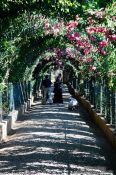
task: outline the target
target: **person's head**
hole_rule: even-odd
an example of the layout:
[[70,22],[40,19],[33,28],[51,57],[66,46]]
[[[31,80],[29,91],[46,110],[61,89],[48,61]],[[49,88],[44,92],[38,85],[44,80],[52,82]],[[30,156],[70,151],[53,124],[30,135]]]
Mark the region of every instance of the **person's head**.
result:
[[48,79],[48,75],[45,75],[45,78]]
[[61,73],[59,73],[58,77],[61,77]]
[[56,78],[57,81],[61,81],[61,74],[60,72]]

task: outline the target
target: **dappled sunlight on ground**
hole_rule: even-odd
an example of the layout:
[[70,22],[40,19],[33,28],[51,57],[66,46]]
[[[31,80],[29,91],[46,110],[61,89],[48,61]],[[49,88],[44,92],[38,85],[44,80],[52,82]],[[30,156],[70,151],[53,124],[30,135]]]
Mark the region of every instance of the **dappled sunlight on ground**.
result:
[[[41,175],[79,175],[77,174],[86,175],[94,175],[99,174],[104,175],[113,174],[114,171],[116,173],[114,152],[106,141],[103,136],[97,128],[90,122],[86,113],[83,109],[79,108],[79,110],[75,111],[69,111],[67,107],[67,101],[64,101],[64,104],[41,105],[41,103],[37,103],[22,117],[20,119],[16,124],[16,129],[13,135],[10,135],[6,143],[1,144],[0,149],[0,175],[5,174],[13,175],[17,174],[32,175],[36,174]],[[69,96],[69,94],[65,94],[65,98]]]

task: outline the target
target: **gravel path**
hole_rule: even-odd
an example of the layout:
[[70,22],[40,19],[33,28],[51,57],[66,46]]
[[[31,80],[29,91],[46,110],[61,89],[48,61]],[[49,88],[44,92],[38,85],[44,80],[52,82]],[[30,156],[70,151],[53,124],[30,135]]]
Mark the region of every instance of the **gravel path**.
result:
[[5,174],[14,175],[77,175],[116,175],[116,160],[115,153],[110,146],[101,133],[98,128],[93,125],[86,113],[81,107],[76,111],[69,111],[67,108],[67,99],[69,94],[64,93],[64,104],[41,105],[40,102],[37,103],[23,116],[17,122],[12,134],[8,137],[8,141],[0,146],[0,175],[7,175]]

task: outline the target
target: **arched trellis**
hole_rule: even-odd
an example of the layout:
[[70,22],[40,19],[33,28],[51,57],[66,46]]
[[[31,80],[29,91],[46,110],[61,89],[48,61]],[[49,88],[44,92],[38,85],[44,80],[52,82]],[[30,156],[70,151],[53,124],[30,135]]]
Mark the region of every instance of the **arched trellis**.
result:
[[[10,82],[11,80],[13,81],[12,77],[14,78],[13,76],[15,72],[15,77],[17,74],[17,81],[20,77],[20,79],[25,79],[25,76],[27,80],[27,78],[31,77],[33,70],[39,62],[41,62],[44,57],[43,53],[49,48],[54,47],[63,47],[65,48],[66,43],[66,39],[58,36],[59,37],[54,37],[53,35],[49,35],[46,37],[40,37],[37,39],[30,38],[32,39],[26,43],[22,44],[21,49],[20,47],[19,57],[18,59],[14,61],[14,67],[12,67],[9,78]],[[28,48],[28,42],[30,43],[30,46]],[[62,57],[64,58],[62,59],[66,61],[66,58]],[[24,53],[23,50],[25,51],[25,54],[22,53]],[[23,60],[24,62],[26,64],[23,64]],[[53,61],[52,59],[50,60]],[[52,57],[52,53],[51,56]],[[15,79],[14,81],[16,81]],[[68,41],[67,42],[68,44]],[[73,63],[73,60],[72,61]]]
[[[38,35],[38,31],[39,33],[41,29],[43,30],[40,25],[33,23],[34,25],[32,29],[32,25],[29,29],[29,25],[32,24],[32,21],[23,21],[25,24],[26,26],[27,22],[29,22],[27,27],[24,31],[20,33],[20,37],[15,40],[19,40],[18,42],[16,41],[14,46],[18,46],[16,45],[19,44],[18,56],[16,56],[17,48],[15,52],[10,51],[12,52],[11,53],[10,57],[14,56],[13,55],[14,52],[15,58],[10,64],[8,62],[7,67],[10,71],[11,70],[9,74],[10,74],[9,80],[13,80],[13,78],[16,79],[13,81],[20,79],[24,77],[25,71],[25,69],[28,73],[27,69],[31,69],[32,64],[32,60],[31,59],[35,60],[37,56],[37,55],[34,54],[39,50],[40,53],[38,54],[41,54],[41,49],[40,49],[42,45],[38,47],[40,48],[39,49],[35,46],[33,48],[32,39],[35,42],[35,44],[36,46],[36,41],[38,40],[39,37],[39,44],[41,43],[45,43],[44,47],[45,47],[45,44],[48,48],[48,44],[47,46],[46,42],[41,42],[42,38],[44,40],[47,38],[51,38],[52,36],[53,35],[48,35],[44,36],[42,33]],[[24,40],[19,38],[23,36],[24,38]],[[56,41],[55,38],[58,38],[55,36],[53,40]],[[13,76],[14,74],[14,72],[16,76],[17,75],[15,78]],[[64,35],[60,35],[59,38],[62,36],[64,37]],[[94,69],[95,67],[92,67],[92,71]],[[14,34],[16,33],[13,33],[13,37],[15,36]],[[23,49],[25,51],[25,55],[23,51]],[[30,20],[30,17],[27,19]],[[22,30],[24,29],[22,28],[21,28]],[[24,46],[28,45],[27,46],[27,47]],[[12,50],[15,48],[11,49]],[[25,38],[24,36],[25,34]],[[8,44],[7,42],[6,44]],[[30,52],[29,50],[30,48]],[[10,45],[10,42],[9,43]],[[6,61],[7,63],[7,60]]]
[[74,78],[75,80],[78,76],[78,68],[70,61],[66,62],[65,60],[65,64],[63,59],[63,65],[64,66],[60,67],[56,64],[55,64],[51,61],[47,61],[43,60],[41,63],[41,64],[40,66],[39,62],[35,62],[37,63],[33,66],[33,70],[31,74],[33,75],[33,79],[35,80],[34,85],[34,94],[38,94],[39,90],[41,86],[41,81],[46,73],[48,74],[60,68],[61,72],[62,70],[63,76],[63,82],[66,84],[73,81]]
[[[0,80],[8,80],[13,82],[21,80],[27,80],[31,79],[35,69],[37,65],[39,66],[39,71],[36,72],[36,74],[42,74],[49,69],[52,65],[52,60],[44,62],[44,58],[43,53],[48,50],[49,47],[53,47],[58,46],[62,47],[69,42],[75,44],[75,41],[79,41],[78,32],[81,33],[89,38],[91,42],[96,42],[94,48],[98,54],[98,56],[92,55],[94,56],[95,66],[94,65],[89,66],[85,63],[84,67],[81,63],[82,59],[86,62],[90,62],[91,58],[87,59],[80,57],[80,62],[69,58],[69,61],[67,61],[67,57],[63,57],[64,61],[63,60],[64,65],[63,66],[69,70],[72,68],[77,74],[79,69],[79,72],[85,75],[87,68],[92,71],[96,73],[96,76],[101,76],[110,74],[111,78],[114,78],[116,67],[115,55],[116,55],[115,48],[115,42],[116,38],[115,27],[115,11],[113,5],[104,10],[99,9],[97,10],[93,10],[86,7],[90,4],[85,5],[86,1],[81,2],[84,6],[78,5],[81,3],[74,0],[77,6],[74,5],[71,0],[66,0],[65,2],[57,1],[58,2],[56,6],[53,5],[52,8],[57,11],[51,10],[51,6],[52,1],[46,1],[49,8],[49,17],[54,16],[50,14],[55,14],[55,19],[50,19],[52,23],[48,23],[48,11],[45,9],[46,5],[43,0],[42,4],[45,6],[40,6],[45,14],[44,19],[47,19],[41,24],[41,20],[43,16],[38,16],[35,6],[29,10],[33,3],[29,4],[27,3],[24,9],[26,9],[26,13],[18,11],[18,17],[9,18],[6,12],[6,18],[2,19],[0,33],[2,39],[0,41],[1,47],[0,51],[2,52],[0,62],[0,68],[2,67],[0,74]],[[74,20],[76,14],[76,21],[73,21],[74,27],[79,21],[81,21],[75,33],[70,33],[65,39],[65,31],[62,35],[62,31],[57,34],[57,30],[51,34],[48,30],[50,24],[51,26],[51,28],[58,29],[59,25],[53,26],[52,25],[57,18],[57,22],[63,13],[63,18],[65,22],[69,19]],[[104,50],[103,46],[107,46],[107,41],[104,42],[102,39],[106,39],[111,42],[108,49]],[[82,19],[78,17],[78,12],[80,6],[83,13],[79,13],[81,17],[85,17]],[[97,64],[100,68],[100,72],[103,69],[102,73],[95,71]],[[84,56],[84,51],[88,52],[88,50],[84,50],[79,48]],[[65,27],[73,27],[69,25],[71,21],[69,21],[68,25],[66,24]],[[95,4],[103,3],[97,0],[96,0]],[[6,26],[3,24],[6,20],[8,21]],[[81,47],[83,47],[82,42],[81,37],[80,42]],[[42,65],[38,65],[42,60],[43,64]],[[84,30],[86,26],[87,28],[86,34]],[[108,50],[109,56],[105,55]],[[100,46],[97,51],[97,45],[101,45]],[[104,1],[106,6],[107,4],[107,0]],[[57,6],[59,2],[60,2],[61,6]],[[70,15],[67,15],[67,9],[69,10],[68,13]],[[104,57],[100,56],[101,52]],[[78,10],[74,7],[78,6]],[[38,7],[39,12],[41,13],[41,11]],[[86,47],[87,43],[83,46]],[[18,1],[16,0],[16,6]],[[23,0],[19,1],[23,3]],[[103,32],[104,34],[103,38],[102,37]],[[61,10],[64,6],[63,11]],[[60,13],[59,8],[56,7],[60,7]],[[59,13],[57,17],[57,12]],[[45,34],[48,32],[50,34]],[[98,31],[98,36],[96,35]],[[11,12],[11,9],[8,10]],[[106,31],[107,26],[108,30]],[[92,2],[91,5],[92,8]]]
[[46,50],[48,46],[47,47],[46,41],[51,39],[52,37],[53,36],[48,36],[46,37],[39,37],[36,39],[32,38],[31,37],[29,41],[24,43],[24,45],[22,42],[22,46],[21,46],[18,59],[17,59],[12,63],[16,66],[13,67],[12,65],[12,67],[9,78],[10,81],[13,81],[14,76],[14,72],[15,74],[16,79],[14,81],[18,80],[19,78],[22,79],[23,79],[25,75],[25,71],[30,70],[31,70],[31,66],[32,68],[34,63],[34,66],[37,58],[37,61],[41,59],[42,59],[41,56],[43,49],[43,47],[45,51]]

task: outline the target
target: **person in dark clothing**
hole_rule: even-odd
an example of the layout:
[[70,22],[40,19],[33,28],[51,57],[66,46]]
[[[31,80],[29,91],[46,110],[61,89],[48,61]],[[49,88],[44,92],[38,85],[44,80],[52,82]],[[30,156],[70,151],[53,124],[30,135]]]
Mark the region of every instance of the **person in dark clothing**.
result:
[[61,77],[61,75],[60,73],[58,77],[57,77],[55,82],[54,83],[54,94],[53,103],[63,103],[63,99],[62,92],[63,85]]
[[44,103],[48,100],[51,94],[51,85],[52,83],[48,76],[49,75],[46,75],[44,80],[42,81],[42,85],[43,99]]

